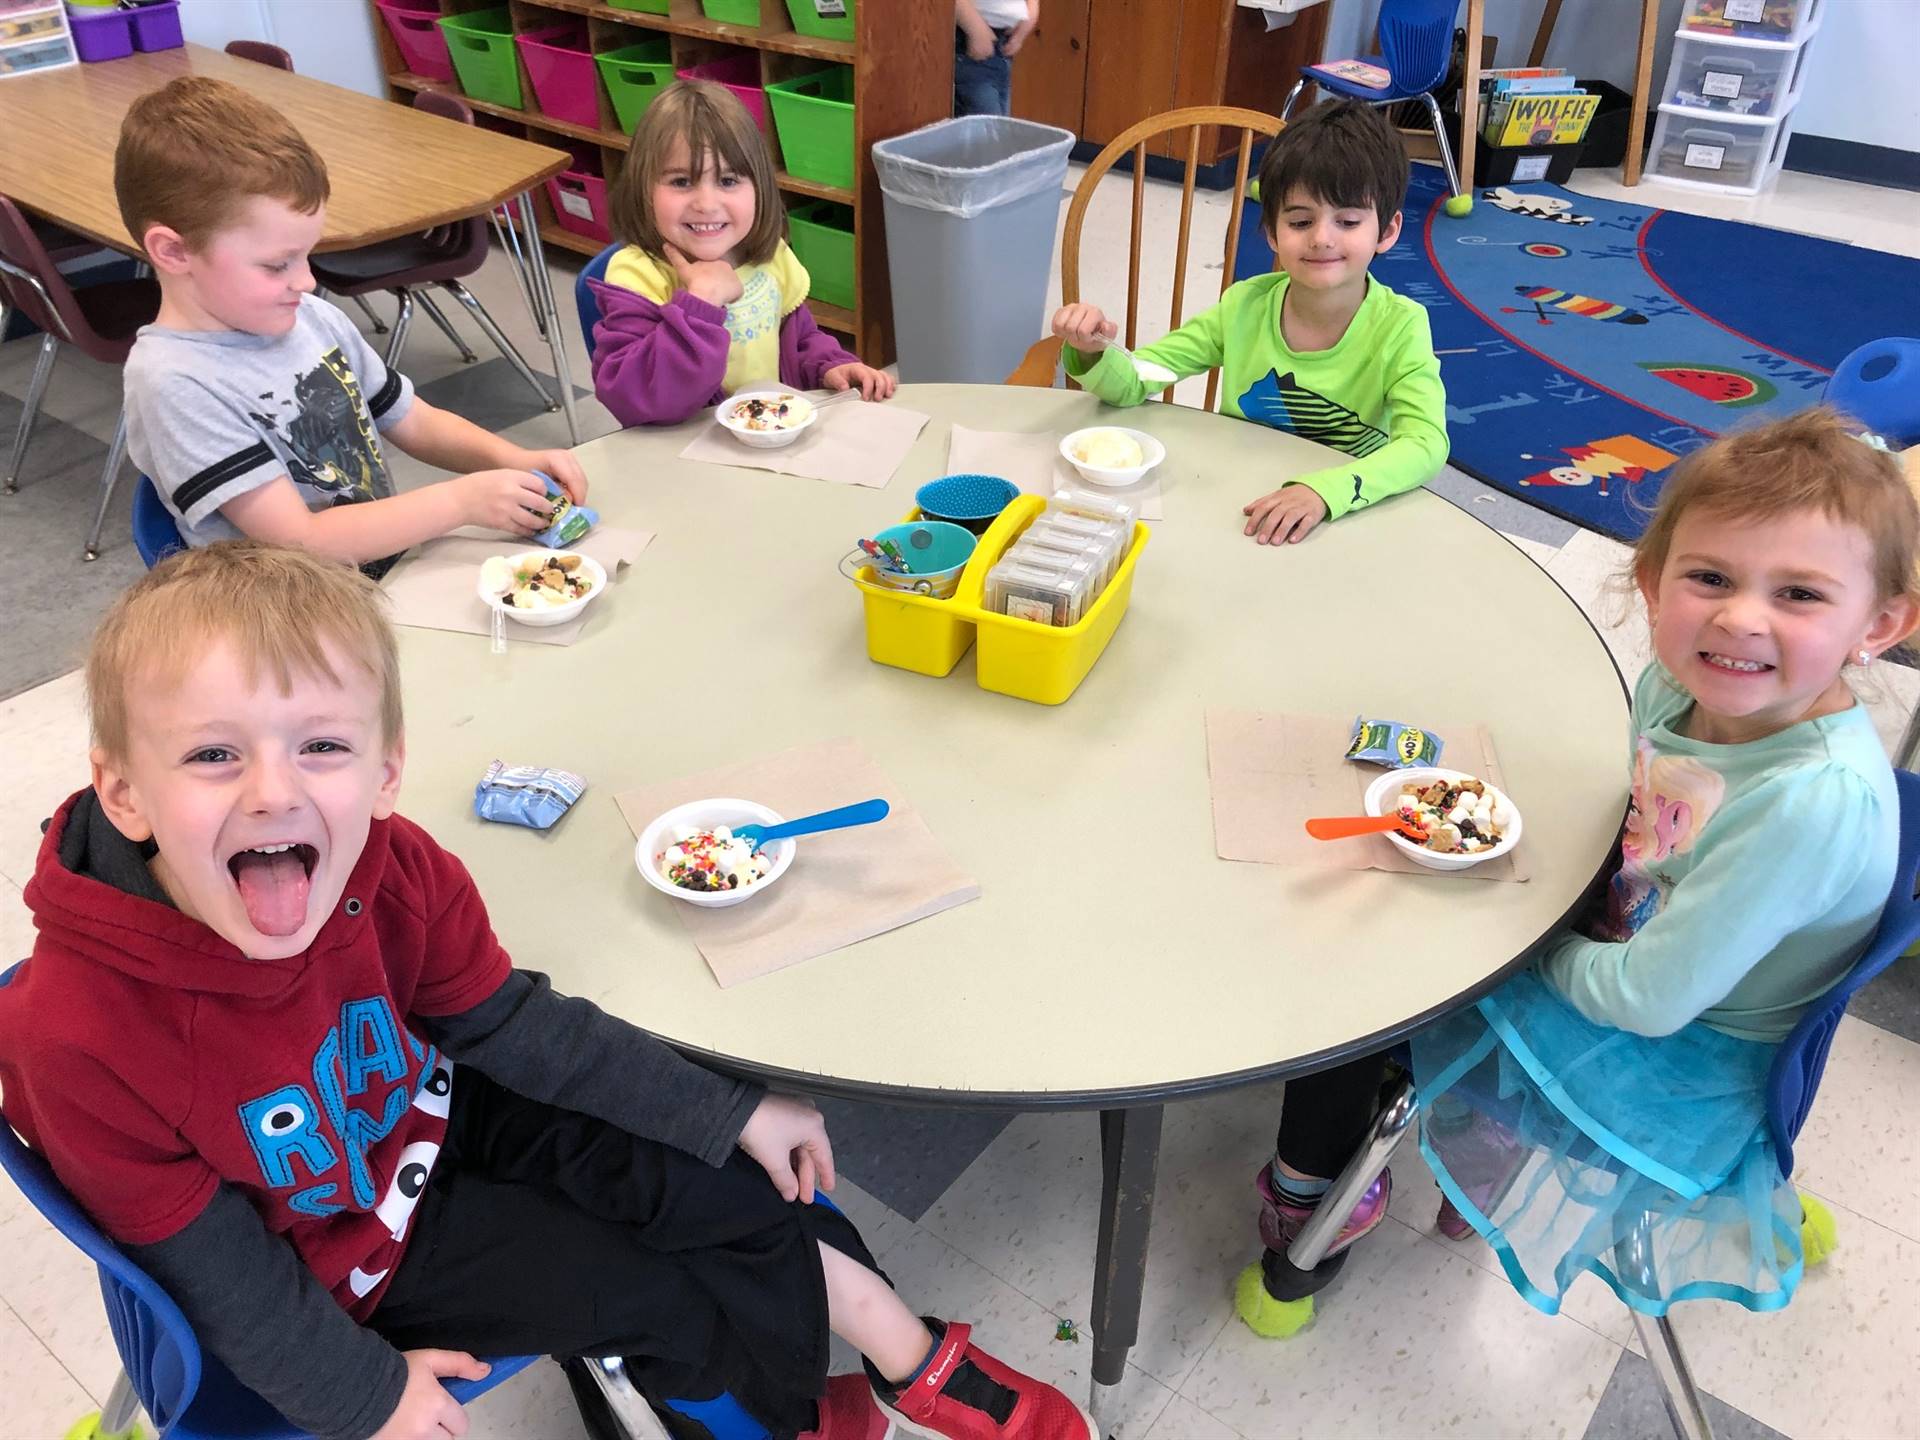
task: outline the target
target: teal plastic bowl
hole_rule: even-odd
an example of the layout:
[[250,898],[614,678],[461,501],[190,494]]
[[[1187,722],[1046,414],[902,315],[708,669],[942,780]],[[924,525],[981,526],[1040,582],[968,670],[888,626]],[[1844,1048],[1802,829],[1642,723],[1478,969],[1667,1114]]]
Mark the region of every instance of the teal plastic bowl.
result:
[[872,571],[875,582],[893,589],[910,591],[944,599],[954,595],[961,573],[976,548],[977,536],[959,525],[943,521],[923,520],[891,525],[876,534],[875,541],[891,541],[900,548],[911,570],[907,573],[888,571],[876,566]]
[[981,474],[955,474],[928,482],[916,490],[915,501],[924,519],[946,521],[959,525],[976,535],[983,533],[993,521],[1020,493],[1017,487],[1004,478]]

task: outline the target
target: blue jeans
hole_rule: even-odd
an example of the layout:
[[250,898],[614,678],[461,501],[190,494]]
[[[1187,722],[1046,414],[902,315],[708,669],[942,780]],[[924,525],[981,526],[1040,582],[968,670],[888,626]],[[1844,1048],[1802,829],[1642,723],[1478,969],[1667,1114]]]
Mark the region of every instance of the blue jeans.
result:
[[1011,31],[1003,29],[995,31],[994,54],[986,60],[976,61],[968,57],[965,33],[956,29],[956,49],[954,67],[954,115],[959,116],[982,114],[1003,116],[1010,114],[1011,59],[1003,53],[1004,43]]

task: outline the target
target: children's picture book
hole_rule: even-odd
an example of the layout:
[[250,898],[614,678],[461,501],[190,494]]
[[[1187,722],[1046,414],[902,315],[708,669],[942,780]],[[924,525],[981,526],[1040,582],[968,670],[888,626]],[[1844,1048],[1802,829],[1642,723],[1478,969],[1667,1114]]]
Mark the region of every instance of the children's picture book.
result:
[[1495,105],[1490,112],[1482,134],[1491,144],[1504,147],[1567,144],[1580,141],[1599,103],[1599,96],[1585,93],[1538,95],[1514,95]]
[[1379,90],[1389,89],[1392,77],[1387,69],[1358,59],[1344,59],[1317,64],[1309,68],[1324,73],[1331,77]]

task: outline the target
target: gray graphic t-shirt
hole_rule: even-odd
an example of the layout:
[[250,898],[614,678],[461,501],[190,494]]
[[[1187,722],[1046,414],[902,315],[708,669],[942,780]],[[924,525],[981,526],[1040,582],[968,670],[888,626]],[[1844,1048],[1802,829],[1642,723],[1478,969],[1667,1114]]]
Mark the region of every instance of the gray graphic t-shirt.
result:
[[377,436],[405,416],[414,401],[412,384],[388,367],[336,307],[308,295],[285,336],[264,336],[232,331],[181,331],[151,325],[141,328],[124,370],[128,453],[158,489],[188,545],[201,546],[241,534],[219,512],[221,505],[285,474],[311,510],[391,496],[394,487]]

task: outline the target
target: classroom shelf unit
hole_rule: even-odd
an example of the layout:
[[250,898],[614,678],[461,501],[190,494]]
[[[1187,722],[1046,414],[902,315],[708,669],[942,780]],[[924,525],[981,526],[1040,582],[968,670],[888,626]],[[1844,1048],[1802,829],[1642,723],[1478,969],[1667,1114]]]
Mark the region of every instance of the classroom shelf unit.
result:
[[[675,69],[728,60],[744,68],[749,58],[760,86],[835,67],[849,68],[853,78],[854,167],[851,186],[828,184],[790,174],[770,113],[763,127],[774,151],[779,188],[789,208],[815,200],[834,201],[853,213],[852,305],[843,307],[815,297],[808,303],[819,325],[847,337],[868,363],[890,364],[895,352],[881,197],[869,149],[873,143],[947,117],[952,107],[952,0],[849,0],[854,38],[836,39],[797,33],[784,0],[757,0],[758,25],[708,18],[700,0],[667,0],[662,14],[579,0],[400,0],[418,31],[442,17],[506,11],[516,37],[571,25],[596,57],[647,41],[662,41]],[[370,3],[390,95],[409,104],[415,92],[433,90],[462,96],[483,126],[572,151],[611,182],[623,162],[630,141],[596,66],[592,124],[542,113],[523,47],[513,46],[520,106],[472,93],[456,79],[417,73],[382,13],[395,14],[395,0]],[[544,243],[589,256],[605,243],[561,226],[545,187],[535,198]],[[753,14],[756,0],[725,0],[724,11]]]

